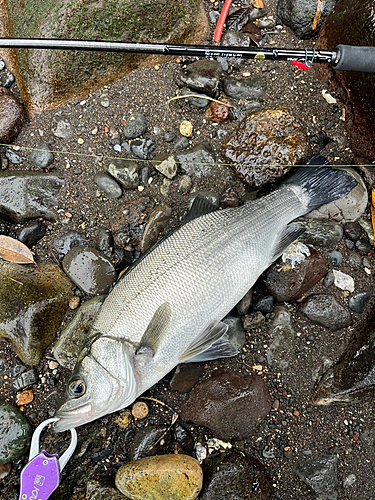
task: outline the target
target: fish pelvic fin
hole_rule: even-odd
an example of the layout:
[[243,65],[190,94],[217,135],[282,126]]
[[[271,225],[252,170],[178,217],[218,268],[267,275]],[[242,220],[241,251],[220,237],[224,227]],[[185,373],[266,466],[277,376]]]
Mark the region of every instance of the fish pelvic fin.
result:
[[347,195],[357,184],[353,176],[343,170],[333,168],[324,166],[307,166],[305,167],[300,167],[284,184],[291,187],[301,199],[301,201],[306,208],[304,213],[307,213],[324,205],[337,200]]
[[167,334],[171,317],[171,309],[169,303],[166,302],[159,307],[154,314],[136,350],[135,354],[145,354],[153,357],[157,351],[160,344]]
[[215,342],[207,349],[194,357],[187,360],[186,362],[198,362],[209,361],[221,358],[227,357],[231,357],[235,356],[239,354],[239,350],[234,347],[225,333],[224,335]]
[[297,240],[305,231],[304,227],[297,223],[291,223],[284,228],[278,240],[272,260],[273,261],[277,260],[293,242]]
[[[196,359],[207,351],[214,347],[215,343],[226,333],[228,329],[228,325],[223,322],[219,322],[214,324],[210,324],[203,332],[200,337],[190,344],[188,348],[182,356],[180,357],[179,362],[181,363],[189,361],[203,361],[205,358]],[[223,357],[222,355],[212,356],[215,349],[213,349],[209,358],[204,360],[215,359],[218,357]]]

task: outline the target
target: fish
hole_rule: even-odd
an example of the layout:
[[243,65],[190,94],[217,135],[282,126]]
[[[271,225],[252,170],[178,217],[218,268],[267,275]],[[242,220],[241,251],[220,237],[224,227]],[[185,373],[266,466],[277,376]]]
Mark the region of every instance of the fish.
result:
[[54,425],[54,431],[59,432],[71,429],[127,407],[180,363],[206,361],[238,354],[226,335],[228,327],[222,320],[249,290],[264,270],[286,250],[305,230],[293,220],[310,211],[344,196],[356,186],[354,178],[344,171],[332,169],[326,166],[307,166],[299,168],[274,191],[256,200],[250,201],[239,207],[213,211],[197,198],[185,223],[140,259],[116,284],[105,300],[84,344],[55,416],[59,419]]
[[317,406],[335,404],[352,404],[375,397],[375,322],[375,314],[373,314],[365,327],[351,337],[347,348],[338,361],[329,367],[316,382],[311,393],[309,404],[313,406]]

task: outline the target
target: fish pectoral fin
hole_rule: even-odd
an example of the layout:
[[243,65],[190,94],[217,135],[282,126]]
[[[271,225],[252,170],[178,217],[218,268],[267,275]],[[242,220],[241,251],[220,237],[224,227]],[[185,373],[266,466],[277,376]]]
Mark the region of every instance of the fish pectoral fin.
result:
[[194,341],[180,358],[179,361],[181,363],[189,361],[208,350],[225,334],[228,329],[228,325],[223,322],[218,322],[213,325],[209,325],[199,338]]
[[297,223],[293,223],[286,226],[283,230],[278,240],[272,260],[273,261],[277,260],[293,242],[299,238],[305,231],[304,227]]
[[135,354],[145,354],[151,357],[154,356],[161,342],[167,333],[171,317],[171,309],[169,303],[164,303],[155,312],[136,350]]
[[192,358],[191,358],[184,362],[200,362],[213,360],[226,357],[231,357],[237,355],[240,351],[234,347],[227,336],[227,334],[225,334],[211,345],[211,347]]

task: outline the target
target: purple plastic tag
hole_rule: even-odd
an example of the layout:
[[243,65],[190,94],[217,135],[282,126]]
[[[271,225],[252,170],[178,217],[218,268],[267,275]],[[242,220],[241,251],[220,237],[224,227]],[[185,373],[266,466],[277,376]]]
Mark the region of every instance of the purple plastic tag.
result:
[[29,462],[24,468],[21,473],[21,483],[19,500],[47,500],[60,483],[60,471],[58,459],[58,455],[51,455],[44,451],[42,451]]

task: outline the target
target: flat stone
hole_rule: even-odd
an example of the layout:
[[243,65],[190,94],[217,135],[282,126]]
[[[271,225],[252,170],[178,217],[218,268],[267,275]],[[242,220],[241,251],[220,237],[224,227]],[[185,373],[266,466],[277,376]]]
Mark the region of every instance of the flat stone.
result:
[[109,175],[104,172],[99,172],[95,175],[94,180],[97,185],[109,198],[116,199],[122,197],[122,190],[120,186],[113,177]]
[[26,418],[20,410],[9,403],[0,400],[0,464],[6,464],[18,460],[26,451],[29,446],[32,435],[32,429]]
[[214,96],[218,86],[221,73],[222,73],[222,66],[217,61],[208,59],[195,61],[182,70],[177,79],[177,84],[181,86],[186,86],[190,89],[209,96]]
[[192,176],[198,179],[209,176],[216,167],[216,160],[214,152],[208,144],[203,143],[195,146],[188,151],[178,152],[175,153],[176,160],[179,162],[181,168],[185,174]]
[[263,97],[267,87],[266,81],[263,77],[257,76],[251,77],[238,77],[240,78],[229,77],[225,78],[223,84],[223,89],[226,95],[235,99],[260,99]]
[[139,166],[135,161],[131,161],[123,159],[109,159],[104,165],[104,169],[120,183],[123,188],[128,189],[137,189],[139,182]]
[[293,469],[294,473],[297,474],[300,479],[313,489],[318,498],[322,500],[335,500],[339,497],[336,489],[338,485],[337,468],[338,458],[334,455],[330,455],[311,459],[298,461]]
[[176,176],[177,172],[178,164],[174,156],[166,153],[157,155],[153,158],[153,167],[157,170],[163,175],[170,179],[172,179]]
[[[40,265],[42,272],[32,265],[23,266],[6,262],[0,262],[0,336],[8,340],[17,354],[24,363],[33,366],[37,365],[42,357],[47,346],[52,343],[68,308],[70,300],[73,296],[72,283],[57,265]],[[9,277],[19,282],[12,281]]]
[[70,122],[66,119],[61,119],[53,122],[51,129],[52,132],[56,137],[67,140],[71,138],[73,134],[73,130]]
[[243,439],[251,436],[258,423],[267,415],[271,408],[271,401],[267,387],[263,379],[255,375],[244,375],[220,368],[214,371],[210,378],[198,384],[191,392],[183,404],[180,415],[182,420],[192,422],[197,425],[209,427],[217,438],[224,440]]
[[197,461],[190,456],[179,454],[172,454],[145,458],[125,464],[118,471],[116,475],[116,487],[126,496],[132,500],[194,500],[198,495],[202,487],[203,477],[202,470]]

